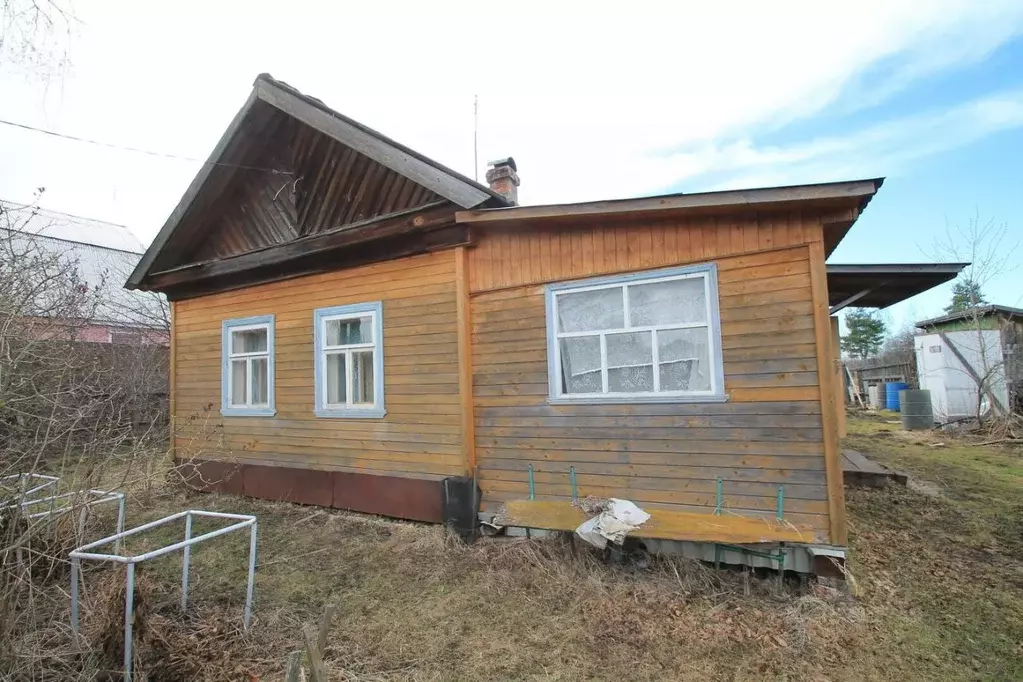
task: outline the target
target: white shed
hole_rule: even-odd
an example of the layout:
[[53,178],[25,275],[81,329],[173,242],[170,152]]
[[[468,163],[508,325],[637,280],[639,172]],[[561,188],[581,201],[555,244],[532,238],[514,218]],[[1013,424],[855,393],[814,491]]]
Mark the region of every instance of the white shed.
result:
[[919,387],[930,391],[935,422],[941,423],[977,415],[978,405],[978,382],[975,377],[991,377],[985,381],[991,395],[985,395],[980,405],[983,413],[991,409],[991,397],[998,403],[998,409],[1008,405],[1009,394],[1006,382],[1001,335],[997,329],[971,330],[923,333],[915,337],[914,344],[919,382]]

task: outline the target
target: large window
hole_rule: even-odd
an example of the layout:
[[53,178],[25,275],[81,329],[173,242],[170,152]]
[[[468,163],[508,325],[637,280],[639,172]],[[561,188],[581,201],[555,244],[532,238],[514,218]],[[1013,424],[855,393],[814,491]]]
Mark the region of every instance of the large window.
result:
[[315,387],[316,415],[323,417],[379,418],[384,416],[382,330],[382,307],[380,302],[375,302],[316,310],[314,315],[315,335]]
[[550,394],[552,401],[613,402],[724,400],[715,266],[706,265],[551,285],[547,289]]
[[271,416],[275,414],[274,401],[274,319],[272,315],[224,321],[222,331],[222,414],[230,416]]

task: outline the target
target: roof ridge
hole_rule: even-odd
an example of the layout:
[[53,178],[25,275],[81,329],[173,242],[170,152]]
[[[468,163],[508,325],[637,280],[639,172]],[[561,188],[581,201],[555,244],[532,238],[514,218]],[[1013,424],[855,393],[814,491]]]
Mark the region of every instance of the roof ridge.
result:
[[4,227],[0,229],[6,230],[36,238],[90,247],[98,249],[137,256],[141,256],[145,251],[136,251],[107,246],[78,240],[44,234]]
[[981,306],[974,306],[963,310],[950,312],[943,315],[915,322],[913,326],[922,327],[963,319],[972,314],[978,313],[982,314],[997,313],[999,312],[1008,314],[1011,317],[1023,317],[1023,309],[997,304],[986,304]]
[[96,223],[100,223],[111,226],[125,229],[130,232],[130,228],[127,225],[102,219],[75,214],[32,204],[20,204],[8,200],[0,199],[0,204],[19,210],[34,210],[50,214]]
[[481,190],[500,202],[505,206],[509,205],[507,199],[502,195],[492,190],[489,186],[471,178],[413,149],[374,129],[341,113],[328,105],[321,99],[304,93],[295,87],[284,81],[276,79],[269,73],[263,72],[258,75],[254,81],[255,86],[261,81],[282,89],[318,108],[324,112],[360,129],[364,132],[412,156],[442,172],[452,176]]

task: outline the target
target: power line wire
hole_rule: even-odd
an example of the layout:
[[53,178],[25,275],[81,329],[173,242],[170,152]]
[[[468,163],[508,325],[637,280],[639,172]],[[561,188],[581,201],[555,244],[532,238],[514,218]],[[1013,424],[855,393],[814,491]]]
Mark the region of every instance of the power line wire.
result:
[[64,134],[2,119],[0,119],[0,124],[35,132],[59,138],[108,148],[117,150],[134,152],[160,158],[165,158],[239,169],[265,171],[277,175],[292,175],[291,171],[260,167],[225,163],[198,159],[180,155],[158,152],[131,147]]

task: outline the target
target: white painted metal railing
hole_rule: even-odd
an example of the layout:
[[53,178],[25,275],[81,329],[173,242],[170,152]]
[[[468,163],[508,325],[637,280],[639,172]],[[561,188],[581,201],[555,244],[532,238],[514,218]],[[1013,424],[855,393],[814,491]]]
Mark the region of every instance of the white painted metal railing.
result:
[[[257,539],[257,521],[256,516],[196,510],[186,510],[110,536],[77,548],[70,553],[71,565],[71,618],[73,632],[78,633],[79,617],[79,588],[82,560],[107,561],[126,565],[124,668],[124,680],[130,682],[132,671],[132,624],[135,575],[135,565],[144,561],[168,554],[183,549],[182,588],[181,609],[187,608],[191,546],[245,528],[250,528],[250,543],[247,588],[243,619],[244,629],[248,629],[251,619]],[[125,556],[120,552],[120,544],[124,538],[165,525],[182,518],[186,519],[184,540],[139,555]],[[224,519],[237,521],[228,526],[192,537],[192,522],[195,517]],[[118,543],[118,553],[108,554],[89,551],[112,542]]]

